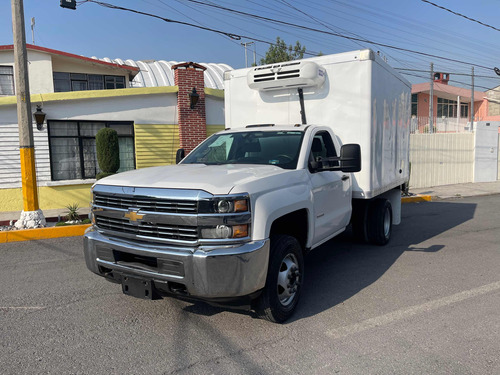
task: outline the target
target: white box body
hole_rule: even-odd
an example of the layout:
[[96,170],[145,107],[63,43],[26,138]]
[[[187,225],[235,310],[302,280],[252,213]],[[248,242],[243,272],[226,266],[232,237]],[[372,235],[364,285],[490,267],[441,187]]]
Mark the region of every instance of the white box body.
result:
[[[281,88],[264,89],[260,83],[250,86],[257,69],[262,72],[264,67],[254,67],[230,71],[225,73],[225,123],[227,128],[239,128],[254,124],[301,124],[299,96],[297,90],[298,86],[317,83],[321,86],[303,86],[305,112],[308,124],[329,126],[341,144],[356,143],[361,146],[362,160],[362,171],[354,173],[353,190],[353,198],[371,198],[409,181],[409,131],[411,96],[411,84],[379,57],[370,50],[356,51],[301,60],[302,63],[313,62],[319,65],[318,74],[325,75],[316,80],[311,75],[314,70],[306,66],[307,77],[296,79],[297,85],[293,86],[293,82],[285,82]],[[274,64],[269,68],[278,74],[281,68],[278,64]],[[292,69],[289,63],[284,69]],[[269,83],[268,87],[272,87],[274,83]]]

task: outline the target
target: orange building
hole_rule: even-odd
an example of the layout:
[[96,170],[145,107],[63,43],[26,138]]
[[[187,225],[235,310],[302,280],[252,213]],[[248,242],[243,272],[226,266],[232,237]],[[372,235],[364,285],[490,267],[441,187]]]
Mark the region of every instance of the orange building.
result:
[[[459,132],[471,130],[471,109],[472,91],[464,88],[448,85],[449,73],[436,73],[433,84],[433,132]],[[429,126],[430,120],[429,106],[430,98],[430,82],[426,82],[412,85],[412,132],[425,133],[431,132]],[[487,120],[488,107],[487,94],[481,91],[474,91],[474,121],[478,121]]]

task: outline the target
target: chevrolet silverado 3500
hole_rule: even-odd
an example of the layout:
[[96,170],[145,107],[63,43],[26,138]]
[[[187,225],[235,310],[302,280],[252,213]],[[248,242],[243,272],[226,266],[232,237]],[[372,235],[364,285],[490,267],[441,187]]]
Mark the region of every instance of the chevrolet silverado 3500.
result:
[[93,272],[121,285],[123,293],[142,298],[159,298],[165,296],[199,299],[215,304],[248,306],[269,321],[282,322],[291,316],[297,305],[304,280],[304,255],[345,230],[350,223],[356,238],[382,246],[389,241],[393,225],[399,224],[401,217],[400,189],[409,179],[409,142],[410,84],[369,49],[283,63],[229,71],[225,73],[225,104],[227,129],[210,137],[185,157],[179,152],[180,162],[176,165],[149,168],[122,173],[99,180],[92,188],[93,199],[91,215],[93,225],[84,235],[84,250],[87,267]]

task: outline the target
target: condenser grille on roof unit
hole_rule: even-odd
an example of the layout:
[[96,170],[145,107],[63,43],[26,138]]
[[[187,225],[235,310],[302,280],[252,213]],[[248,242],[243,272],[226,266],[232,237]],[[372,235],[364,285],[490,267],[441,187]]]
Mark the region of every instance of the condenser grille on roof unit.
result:
[[291,88],[292,87],[304,87],[313,86],[320,87],[325,80],[326,74],[325,70],[316,63],[309,61],[303,62],[304,61],[287,63],[254,68],[247,73],[247,82],[250,88],[263,91]]
[[299,65],[302,63],[300,62],[289,62],[291,63],[286,63],[271,65],[267,65],[259,67],[254,68],[255,71],[268,69],[273,68],[277,68],[281,67],[281,68],[289,66]]

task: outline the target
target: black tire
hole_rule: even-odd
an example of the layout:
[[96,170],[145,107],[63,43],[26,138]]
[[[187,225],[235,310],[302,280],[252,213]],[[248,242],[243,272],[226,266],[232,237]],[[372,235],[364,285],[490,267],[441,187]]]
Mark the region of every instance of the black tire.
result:
[[[264,289],[256,302],[255,310],[260,318],[277,323],[282,323],[291,317],[296,307],[299,300],[303,280],[304,262],[301,246],[294,237],[286,235],[277,235],[271,237],[271,243],[270,256],[266,284]],[[290,287],[284,286],[284,282],[287,282]]]
[[389,201],[383,198],[379,198],[372,201],[370,204],[368,212],[369,217],[368,224],[368,239],[370,243],[377,245],[382,246],[388,243],[390,239],[392,231],[392,207]]
[[368,210],[370,201],[364,200],[360,200],[356,199],[352,201],[352,216],[351,220],[352,230],[353,236],[356,241],[363,243],[368,243],[368,224],[367,226],[368,218]]

